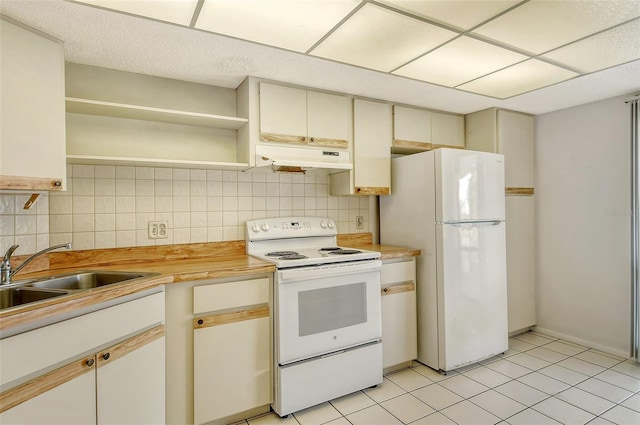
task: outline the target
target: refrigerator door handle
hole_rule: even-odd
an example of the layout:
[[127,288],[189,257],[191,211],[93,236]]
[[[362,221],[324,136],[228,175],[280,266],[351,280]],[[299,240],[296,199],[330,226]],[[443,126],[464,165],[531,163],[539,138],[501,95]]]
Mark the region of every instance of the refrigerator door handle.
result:
[[503,220],[492,220],[488,221],[483,221],[461,222],[441,222],[437,224],[444,224],[449,225],[453,227],[482,227],[495,226],[499,225],[505,221]]

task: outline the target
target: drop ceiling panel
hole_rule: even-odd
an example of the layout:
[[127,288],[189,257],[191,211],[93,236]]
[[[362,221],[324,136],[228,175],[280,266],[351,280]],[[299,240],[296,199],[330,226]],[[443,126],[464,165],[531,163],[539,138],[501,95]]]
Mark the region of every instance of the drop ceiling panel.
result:
[[131,0],[127,1],[117,0],[75,0],[78,2],[110,9],[117,10],[123,12],[147,17],[163,21],[189,26],[197,4],[197,0]]
[[528,57],[487,43],[463,36],[392,72],[395,74],[443,85],[453,87],[516,63],[528,59]]
[[462,29],[467,30],[510,8],[522,0],[407,0],[383,0],[382,2],[398,9],[430,20]]
[[376,70],[388,72],[455,37],[457,33],[423,22],[372,4],[366,4],[315,48],[311,53],[312,55]]
[[529,60],[510,67],[459,86],[456,88],[476,93],[503,99],[563,81],[577,76],[578,74],[568,70],[534,59]]
[[583,72],[592,72],[638,59],[640,59],[640,18],[629,23],[601,33],[545,54],[543,57],[571,66]]
[[531,0],[473,31],[474,33],[487,38],[537,54],[543,53],[610,27],[640,16],[640,0],[584,0],[562,1]]
[[281,0],[205,0],[195,27],[204,30],[305,53],[310,48],[355,8],[361,0],[332,0],[328,1],[316,0],[295,1]]

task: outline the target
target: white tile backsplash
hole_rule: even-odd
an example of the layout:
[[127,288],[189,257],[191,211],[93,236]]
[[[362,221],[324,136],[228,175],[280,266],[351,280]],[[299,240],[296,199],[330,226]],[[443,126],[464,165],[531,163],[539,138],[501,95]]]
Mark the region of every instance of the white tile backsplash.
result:
[[[68,178],[67,191],[42,194],[30,211],[21,209],[29,194],[0,194],[0,253],[18,242],[21,246],[16,253],[20,255],[31,254],[52,244],[72,242],[75,249],[89,249],[222,241],[244,239],[244,223],[248,220],[270,217],[299,216],[327,216],[337,221],[339,233],[370,232],[369,197],[329,196],[329,176],[325,174],[296,175],[256,172],[116,166],[100,166],[76,164],[68,166]],[[148,221],[168,221],[169,237],[165,239],[149,239],[147,233]],[[355,229],[355,216],[364,216],[364,229]]]

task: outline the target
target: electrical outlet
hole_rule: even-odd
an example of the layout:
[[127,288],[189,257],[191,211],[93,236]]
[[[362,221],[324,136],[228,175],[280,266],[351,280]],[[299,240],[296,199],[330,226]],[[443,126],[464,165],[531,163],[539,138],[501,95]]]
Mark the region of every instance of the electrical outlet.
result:
[[168,223],[165,221],[148,221],[148,239],[163,239],[168,238]]
[[359,229],[363,229],[363,222],[364,224],[363,216],[356,216],[356,228]]

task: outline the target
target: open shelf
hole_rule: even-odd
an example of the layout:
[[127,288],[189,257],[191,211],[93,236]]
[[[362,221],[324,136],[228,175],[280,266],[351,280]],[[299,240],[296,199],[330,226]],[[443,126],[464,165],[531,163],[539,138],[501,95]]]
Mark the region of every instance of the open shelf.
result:
[[247,123],[248,119],[235,117],[208,114],[150,107],[101,101],[68,97],[66,97],[66,111],[74,113],[107,116],[140,120],[199,126],[215,128],[237,130]]
[[214,162],[206,161],[176,160],[149,158],[118,157],[83,155],[67,155],[67,163],[72,164],[76,163],[94,165],[113,165],[128,166],[151,167],[186,168],[218,169],[223,170],[233,170],[240,171],[250,169],[249,164],[245,163]]

